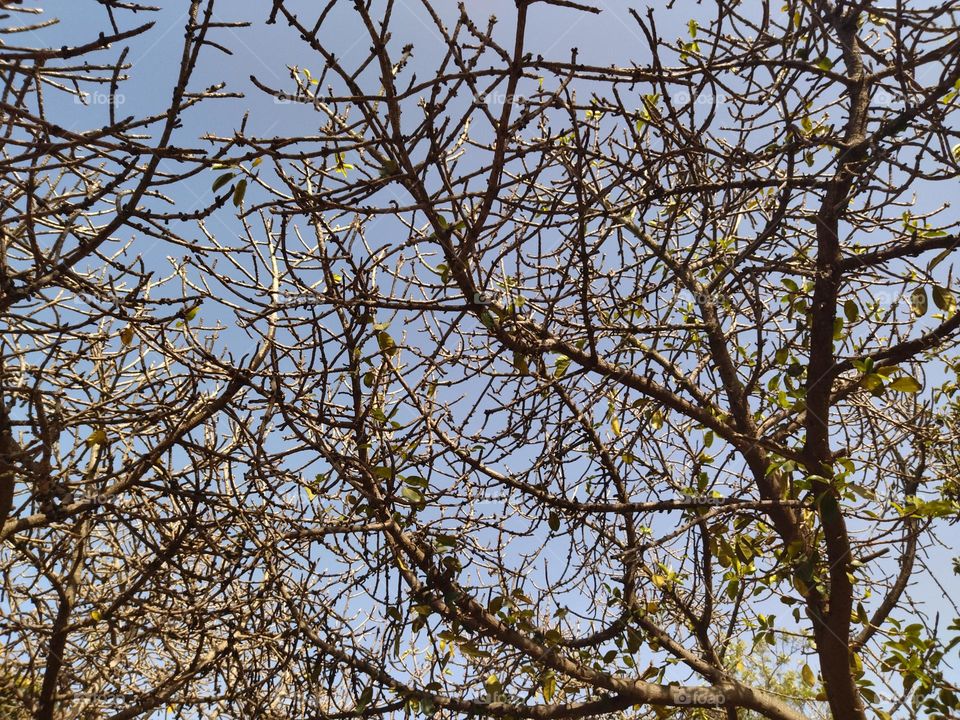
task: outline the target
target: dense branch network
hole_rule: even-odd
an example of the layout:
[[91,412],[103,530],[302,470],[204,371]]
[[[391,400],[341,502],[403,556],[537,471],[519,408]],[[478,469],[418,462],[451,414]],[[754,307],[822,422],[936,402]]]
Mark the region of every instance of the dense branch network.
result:
[[[656,12],[630,14],[646,46],[611,68],[539,51],[538,25],[598,9],[574,2],[519,0],[510,18],[482,20],[470,6],[422,2],[410,8],[437,39],[431,49],[409,44],[396,2],[323,3],[308,10],[277,0],[256,22],[285,28],[315,63],[291,68],[286,83],[253,75],[248,89],[275,112],[303,119],[311,134],[217,133],[185,141],[181,122],[199,102],[241,102],[225,85],[195,91],[191,78],[204,56],[229,50],[212,3],[193,1],[169,107],[151,116],[121,118],[115,99],[130,65],[119,44],[153,30],[149,24],[122,29],[132,7],[105,2],[113,34],[60,50],[2,45],[4,144],[0,306],[4,324],[0,455],[4,670],[0,696],[40,717],[398,717],[410,714],[515,718],[833,718],[951,717],[959,702],[946,665],[953,635],[914,583],[936,581],[937,546],[958,511],[954,353],[960,318],[951,285],[959,222],[929,199],[957,182],[958,2],[922,8],[856,2],[710,3],[670,35]],[[87,84],[106,93],[104,128],[66,131],[56,120],[55,102],[82,102]],[[778,681],[750,666],[752,654],[785,644],[796,657]],[[174,209],[177,189],[201,178],[208,195],[194,210]],[[363,38],[364,57],[333,50],[345,35]],[[237,210],[232,235],[211,230],[212,219]],[[169,268],[144,249],[150,241],[167,249]]]

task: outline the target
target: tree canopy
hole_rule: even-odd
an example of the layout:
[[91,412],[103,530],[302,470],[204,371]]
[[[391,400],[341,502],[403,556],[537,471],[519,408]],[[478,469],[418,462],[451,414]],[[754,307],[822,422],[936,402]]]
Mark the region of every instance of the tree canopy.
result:
[[[160,9],[118,0],[77,0],[97,21],[66,28],[34,3],[0,3],[0,323],[0,712],[11,717],[58,718],[584,718],[956,718],[960,611],[952,595],[960,489],[956,280],[960,220],[950,204],[960,177],[960,2],[895,3],[843,0],[714,0],[683,8],[543,0],[499,4],[496,19],[482,3],[274,2],[239,9],[211,0],[190,0],[175,23]],[[634,40],[612,66],[547,29],[627,17]],[[248,80],[224,79],[241,49],[259,61]],[[165,76],[140,51],[164,46]]]

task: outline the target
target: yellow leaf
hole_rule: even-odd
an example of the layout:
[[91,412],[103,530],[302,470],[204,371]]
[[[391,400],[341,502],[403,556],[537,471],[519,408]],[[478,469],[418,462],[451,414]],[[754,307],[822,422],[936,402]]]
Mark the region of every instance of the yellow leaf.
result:
[[915,378],[908,376],[901,376],[892,381],[889,386],[892,390],[911,394],[920,392],[922,386]]
[[527,374],[529,371],[529,364],[527,358],[523,355],[518,353],[514,353],[513,364],[514,368],[521,374]]
[[399,351],[392,337],[386,331],[380,331],[377,335],[377,341],[380,349],[386,356],[393,356]]
[[120,331],[120,337],[121,341],[124,346],[128,346],[132,342],[134,335],[134,331],[132,327],[129,326]]
[[621,424],[619,418],[613,418],[611,422],[611,428],[615,436],[619,436],[621,433]]
[[811,668],[805,663],[801,671],[802,678],[805,684],[809,687],[813,687],[816,682],[816,678]]
[[86,446],[91,447],[98,445],[105,444],[107,440],[107,435],[105,431],[101,429],[93,431],[86,441]]
[[352,164],[345,162],[344,157],[342,153],[336,153],[336,162],[335,169],[338,173],[342,174],[345,179],[347,176],[347,171],[355,168]]
[[94,610],[90,613],[90,617],[95,621],[99,621],[98,622],[102,619],[102,615],[100,611],[98,610]]
[[545,702],[550,703],[555,694],[556,688],[556,677],[551,671],[544,676],[542,690],[543,697]]

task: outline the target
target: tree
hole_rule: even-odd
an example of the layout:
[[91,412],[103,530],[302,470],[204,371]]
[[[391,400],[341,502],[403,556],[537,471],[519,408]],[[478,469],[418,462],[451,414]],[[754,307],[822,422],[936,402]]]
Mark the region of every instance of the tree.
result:
[[2,707],[17,702],[35,719],[101,717],[106,708],[124,708],[113,717],[134,717],[148,712],[220,661],[227,645],[213,635],[217,623],[229,623],[230,599],[216,597],[215,583],[240,570],[224,563],[226,547],[212,528],[197,538],[198,523],[221,499],[201,497],[212,451],[232,452],[214,439],[209,449],[195,437],[242,387],[199,347],[184,347],[182,340],[194,309],[193,299],[183,295],[178,272],[160,276],[143,261],[144,245],[159,237],[173,247],[182,242],[167,224],[199,220],[227,203],[225,197],[188,212],[170,207],[171,187],[210,165],[207,151],[176,142],[182,118],[202,102],[230,97],[220,84],[202,90],[188,86],[211,27],[212,3],[192,2],[184,22],[185,35],[163,106],[138,115],[123,114],[129,44],[153,32],[153,22],[141,22],[146,5],[112,1],[90,4],[106,21],[105,31],[72,44],[29,45],[55,31],[55,20],[21,4],[3,3],[4,37],[26,41],[0,44],[3,128],[0,241],[0,310],[3,326],[0,348],[0,525],[5,543],[2,561]]
[[[673,35],[662,30],[668,10],[630,13],[647,46],[611,68],[540,48],[537,27],[600,10],[571,0],[520,0],[504,24],[424,0],[414,11],[440,44],[413,46],[395,3],[330,3],[304,10],[277,0],[252,31],[285,26],[314,60],[283,84],[254,75],[250,81],[276,114],[310,118],[310,133],[248,132],[246,116],[231,135],[206,134],[211,152],[172,145],[188,108],[227,91],[190,89],[201,52],[227,50],[211,2],[193,2],[170,109],[138,121],[113,118],[103,132],[69,133],[48,119],[40,91],[79,92],[63,75],[116,87],[126,54],[95,69],[52,63],[105,45],[1,53],[12,120],[4,156],[4,475],[9,518],[3,526],[5,665],[42,678],[38,716],[133,718],[163,712],[183,717],[482,716],[537,719],[590,717],[952,718],[959,704],[949,665],[960,611],[913,586],[939,582],[937,546],[958,514],[955,453],[957,305],[951,286],[958,224],[944,198],[958,178],[959,2],[919,8],[863,2],[706,3]],[[794,638],[791,681],[775,686],[743,657]],[[199,176],[212,193],[201,211],[173,212],[161,205]],[[169,268],[143,254],[151,237],[175,254]],[[340,37],[362,37],[367,53],[337,51]],[[232,236],[207,226],[236,208]],[[142,236],[119,247],[108,244],[128,230]]]

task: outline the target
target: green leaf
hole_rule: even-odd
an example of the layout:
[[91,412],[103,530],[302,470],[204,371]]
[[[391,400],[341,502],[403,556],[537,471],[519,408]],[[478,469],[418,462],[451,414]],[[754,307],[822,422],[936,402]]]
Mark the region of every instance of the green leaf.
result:
[[243,201],[247,186],[247,179],[242,179],[237,184],[234,190],[232,201],[235,207],[239,207]]
[[529,370],[529,364],[525,355],[515,352],[513,358],[513,367],[521,374],[527,374]]
[[681,61],[685,60],[691,53],[698,53],[700,49],[699,43],[695,40],[688,42],[680,42],[681,51],[680,56]]
[[890,382],[889,387],[890,389],[898,392],[911,393],[911,394],[920,392],[922,386],[915,378],[908,376],[901,376]]
[[939,309],[949,314],[956,312],[957,306],[956,301],[952,293],[944,287],[939,286],[935,286],[932,291],[932,295],[935,306]]
[[372,686],[367,686],[361,693],[357,701],[356,708],[359,711],[363,711],[371,702],[373,698],[373,690]]
[[570,365],[570,358],[565,355],[558,355],[554,368],[554,377],[562,377]]
[[787,369],[786,371],[789,376],[794,378],[798,378],[802,376],[806,369],[804,365],[798,362],[793,362]]
[[824,71],[830,71],[834,65],[832,61],[825,57],[822,57],[815,62],[815,66]]
[[379,172],[380,178],[386,178],[397,174],[400,169],[396,162],[389,158],[386,158]]
[[386,356],[392,356],[399,352],[392,337],[385,331],[381,331],[377,333],[377,341],[380,349]]
[[923,501],[917,498],[913,498],[904,508],[900,509],[902,515],[908,515],[912,514],[918,516],[931,518],[956,516],[958,513],[958,504],[948,499],[941,499],[929,501]]
[[225,185],[229,182],[235,177],[235,173],[228,173],[221,175],[213,182],[212,186],[212,190],[214,193]]
[[917,288],[911,295],[910,299],[911,309],[914,315],[918,317],[922,316],[927,312],[928,306],[928,301],[926,291],[924,288]]
[[455,548],[457,544],[457,539],[455,536],[443,534],[438,534],[436,538],[436,542],[438,546],[446,548]]
[[473,641],[463,644],[460,648],[461,652],[465,655],[469,657],[477,658],[490,657],[490,653],[484,650],[479,649]]
[[424,497],[420,491],[415,488],[405,485],[401,490],[401,496],[410,502],[418,505],[424,502]]
[[856,322],[859,316],[859,310],[855,300],[849,299],[844,302],[844,314],[848,322],[852,323]]
[[[941,262],[945,259],[953,252],[954,248],[952,247],[948,247],[932,259],[928,264],[927,269],[928,271],[933,269]],[[960,145],[956,146],[960,148]]]

